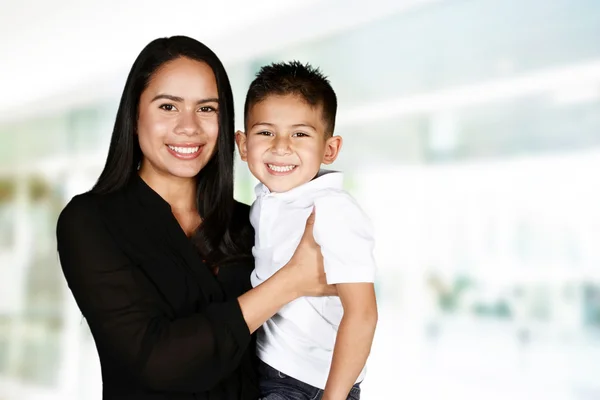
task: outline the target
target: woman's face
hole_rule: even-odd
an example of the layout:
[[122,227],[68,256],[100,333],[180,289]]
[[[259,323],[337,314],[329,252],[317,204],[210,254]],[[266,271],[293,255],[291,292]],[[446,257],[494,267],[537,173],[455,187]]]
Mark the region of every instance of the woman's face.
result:
[[218,93],[216,81],[213,71],[206,63],[184,58],[178,58],[162,65],[152,76],[147,87],[140,96],[137,132],[140,146],[143,156],[140,168],[140,175],[145,178],[169,177],[194,178],[207,163],[215,152],[218,130]]

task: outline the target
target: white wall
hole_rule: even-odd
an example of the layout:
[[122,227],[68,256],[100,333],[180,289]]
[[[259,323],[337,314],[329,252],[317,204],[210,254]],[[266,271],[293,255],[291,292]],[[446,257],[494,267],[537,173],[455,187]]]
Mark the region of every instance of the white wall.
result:
[[155,38],[180,34],[194,37],[209,45],[225,63],[249,58],[265,52],[278,50],[290,44],[306,41],[355,26],[394,12],[438,0],[371,0],[368,8],[363,1],[347,0],[224,0],[211,2],[195,0],[180,0],[172,3],[156,0],[127,0],[111,1],[89,0],[54,0],[49,2],[38,0],[4,3],[0,7],[0,86],[3,94],[0,98],[0,123],[32,116],[44,111],[48,112],[115,94],[121,91],[125,75],[143,46]]

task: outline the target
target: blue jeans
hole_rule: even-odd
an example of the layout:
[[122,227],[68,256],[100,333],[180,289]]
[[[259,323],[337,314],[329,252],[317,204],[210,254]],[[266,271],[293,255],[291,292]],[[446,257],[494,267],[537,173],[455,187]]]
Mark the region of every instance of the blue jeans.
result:
[[[321,400],[324,391],[286,375],[263,362],[260,359],[258,368],[259,374],[261,395],[259,400]],[[352,387],[346,400],[359,400],[361,390],[358,383]]]

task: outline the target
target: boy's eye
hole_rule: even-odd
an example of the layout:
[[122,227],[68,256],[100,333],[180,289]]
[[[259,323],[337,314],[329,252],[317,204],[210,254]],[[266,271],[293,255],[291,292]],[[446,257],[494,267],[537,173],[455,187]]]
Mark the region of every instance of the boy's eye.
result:
[[308,137],[309,135],[302,132],[297,132],[293,134],[293,137]]
[[175,106],[171,104],[163,104],[158,107],[166,111],[171,111],[176,110]]
[[272,136],[272,133],[268,131],[260,131],[256,133],[259,135],[270,136]]

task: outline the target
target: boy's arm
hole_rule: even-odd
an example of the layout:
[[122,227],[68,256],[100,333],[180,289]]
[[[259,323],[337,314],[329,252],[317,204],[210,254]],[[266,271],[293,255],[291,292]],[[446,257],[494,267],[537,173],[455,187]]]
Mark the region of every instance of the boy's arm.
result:
[[346,400],[351,389],[363,368],[370,352],[378,317],[375,293],[373,283],[341,283],[336,285],[344,310],[344,314],[339,327],[330,371],[322,400]]

